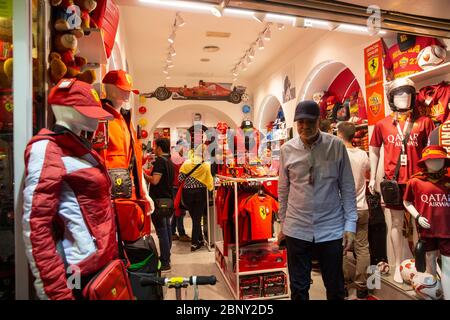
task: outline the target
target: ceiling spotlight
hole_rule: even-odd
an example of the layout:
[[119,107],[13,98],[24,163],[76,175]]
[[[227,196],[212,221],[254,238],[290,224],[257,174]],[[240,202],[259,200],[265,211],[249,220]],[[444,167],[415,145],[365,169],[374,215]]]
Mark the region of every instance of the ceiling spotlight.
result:
[[171,63],[172,63],[172,58],[171,54],[169,54],[166,59],[166,62]]
[[164,69],[163,72],[164,74],[168,74],[169,73],[167,69]]
[[234,70],[232,72],[233,76],[237,77],[238,73],[236,69],[232,69]]
[[259,50],[263,50],[264,48],[264,42],[262,38],[259,38],[258,43],[258,48]]
[[170,46],[169,47],[169,53],[171,56],[175,56],[176,54],[175,50],[172,45]]
[[249,65],[253,63],[252,59],[248,56],[246,56],[246,61],[247,65]]
[[172,78],[168,75],[167,74],[166,79],[170,79]]
[[285,27],[285,25],[281,23],[278,23],[277,26],[278,30],[283,30]]
[[168,39],[168,41],[172,44],[174,43],[175,37],[176,35],[174,29]]
[[265,40],[270,41],[271,37],[271,31],[269,27],[268,26],[264,32],[264,38]]
[[175,22],[175,26],[177,27],[181,27],[185,25],[186,24],[184,20],[181,16],[180,13],[177,12]]
[[249,52],[249,56],[252,60],[254,58],[255,54],[255,48],[252,46]]
[[220,4],[218,5],[216,5],[211,8],[211,12],[214,16],[219,17],[219,18],[223,16],[223,12],[226,4],[225,5],[225,0],[222,0]]
[[173,68],[175,66],[171,63],[170,63],[166,66],[169,68]]
[[257,12],[253,15],[253,17],[254,19],[261,23],[265,20],[266,16],[266,14],[265,13]]

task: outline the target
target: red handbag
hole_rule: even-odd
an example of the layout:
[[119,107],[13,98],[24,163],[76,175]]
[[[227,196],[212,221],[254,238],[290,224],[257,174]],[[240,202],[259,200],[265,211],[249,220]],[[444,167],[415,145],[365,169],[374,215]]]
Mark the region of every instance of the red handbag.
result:
[[83,296],[89,300],[134,300],[134,296],[128,276],[127,271],[123,263],[120,259],[115,259],[108,264],[92,279],[89,282],[83,290]]
[[150,234],[150,218],[146,214],[149,210],[149,203],[145,200],[136,200],[116,199],[114,202],[116,213],[118,220],[120,236],[125,241],[135,241],[142,237],[142,236]]

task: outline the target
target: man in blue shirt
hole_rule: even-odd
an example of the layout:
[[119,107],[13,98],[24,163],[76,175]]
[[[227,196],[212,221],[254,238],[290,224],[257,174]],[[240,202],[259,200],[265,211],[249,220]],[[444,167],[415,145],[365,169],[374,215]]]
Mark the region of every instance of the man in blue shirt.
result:
[[327,299],[344,299],[345,295],[343,270],[342,265],[343,256],[351,247],[355,235],[357,218],[355,187],[349,158],[344,144],[341,139],[327,133],[319,132],[320,110],[316,102],[307,100],[300,102],[296,108],[294,120],[297,124],[297,129],[299,136],[284,144],[281,149],[279,183],[279,194],[281,229],[278,239],[280,242],[285,239],[287,248],[291,293],[291,300],[308,300],[311,276],[311,264],[313,248],[317,256],[327,293]]

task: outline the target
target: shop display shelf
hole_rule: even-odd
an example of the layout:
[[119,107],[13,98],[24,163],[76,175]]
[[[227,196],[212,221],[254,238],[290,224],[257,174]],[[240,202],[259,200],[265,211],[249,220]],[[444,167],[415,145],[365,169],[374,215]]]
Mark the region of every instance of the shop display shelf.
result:
[[103,36],[101,29],[95,28],[91,28],[87,29],[84,29],[86,35],[78,39],[78,46],[79,52],[81,52],[83,57],[85,57],[90,65],[102,64],[106,64],[107,60]]
[[246,301],[249,300],[268,300],[283,299],[290,298],[290,296],[289,294],[285,294],[283,295],[275,296],[265,297],[261,297],[255,298],[245,299]]
[[259,182],[270,181],[274,181],[278,180],[278,177],[271,177],[253,178],[237,178],[226,176],[220,175],[216,175],[216,177],[221,178],[219,179],[233,182]]
[[219,263],[216,260],[216,265],[222,275],[224,280],[227,285],[227,286],[233,297],[237,300],[239,300],[239,298],[236,294],[235,290],[233,290],[233,286],[232,285],[228,279],[228,278],[221,267]]
[[272,269],[268,269],[251,271],[243,271],[239,272],[239,275],[242,276],[250,275],[259,274],[269,273],[282,271],[286,273],[287,273],[287,268],[276,268]]
[[[405,78],[409,78],[411,80],[416,84],[427,80],[433,78],[442,76],[450,74],[450,61],[445,63],[444,63],[433,68],[428,69],[405,77]],[[391,82],[387,82],[386,81],[385,86],[387,88]]]

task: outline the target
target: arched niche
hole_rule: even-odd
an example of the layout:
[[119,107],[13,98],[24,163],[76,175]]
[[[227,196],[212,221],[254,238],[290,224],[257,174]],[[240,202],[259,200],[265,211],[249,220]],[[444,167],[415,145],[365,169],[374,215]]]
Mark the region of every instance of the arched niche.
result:
[[257,116],[255,126],[256,124],[257,129],[261,130],[265,129],[268,123],[276,119],[278,112],[280,108],[284,111],[281,103],[278,98],[272,95],[268,95],[262,102],[259,113]]

